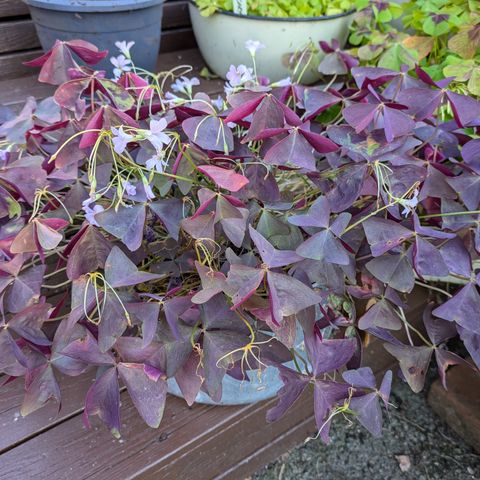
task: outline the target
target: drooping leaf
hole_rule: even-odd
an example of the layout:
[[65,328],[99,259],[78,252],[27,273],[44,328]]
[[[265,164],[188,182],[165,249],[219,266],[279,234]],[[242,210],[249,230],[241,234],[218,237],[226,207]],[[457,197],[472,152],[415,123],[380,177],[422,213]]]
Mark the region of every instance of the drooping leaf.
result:
[[90,427],[89,416],[94,415],[98,415],[115,437],[120,438],[120,399],[117,372],[115,368],[109,368],[98,377],[88,391],[86,397],[84,414],[83,416],[85,424]]
[[129,394],[135,406],[147,425],[153,428],[158,428],[162,419],[165,405],[167,389],[167,385],[162,373],[153,367],[144,364],[126,363],[119,363],[118,368],[119,374],[126,386]]

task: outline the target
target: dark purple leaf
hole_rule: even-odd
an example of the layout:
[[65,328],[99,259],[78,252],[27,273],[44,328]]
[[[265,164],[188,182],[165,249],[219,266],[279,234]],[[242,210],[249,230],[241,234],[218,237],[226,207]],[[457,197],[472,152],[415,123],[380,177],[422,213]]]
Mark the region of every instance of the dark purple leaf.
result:
[[379,327],[391,330],[397,330],[401,329],[402,324],[398,315],[389,302],[389,301],[384,298],[372,305],[361,318],[360,316],[358,325],[360,329],[365,330],[374,327]]
[[177,198],[170,198],[166,199],[161,199],[149,204],[150,209],[159,217],[172,238],[178,241],[180,228],[180,222],[183,218],[183,202]]
[[163,275],[149,273],[139,271],[135,265],[119,247],[113,247],[108,256],[105,263],[105,279],[112,288],[130,286],[148,282],[163,278]]
[[289,250],[278,250],[274,248],[269,241],[249,224],[249,233],[261,257],[263,262],[267,267],[272,268],[281,267],[295,263],[301,260],[302,258],[294,252]]
[[372,217],[364,221],[363,225],[367,239],[374,257],[378,257],[401,244],[406,240],[414,235],[414,232],[393,221],[377,217]]
[[27,340],[37,345],[50,345],[51,342],[42,330],[42,326],[48,319],[51,306],[50,304],[37,304],[26,308],[11,318],[8,322],[8,328]]
[[280,378],[284,384],[277,394],[278,398],[278,403],[273,407],[267,411],[266,418],[268,422],[273,422],[281,418],[300,396],[302,394],[309,382],[309,378],[283,366],[278,366]]
[[102,234],[93,226],[88,226],[83,233],[80,239],[76,242],[69,255],[67,265],[67,275],[70,280],[73,280],[84,274],[95,271],[105,266],[105,262],[111,250],[111,246]]

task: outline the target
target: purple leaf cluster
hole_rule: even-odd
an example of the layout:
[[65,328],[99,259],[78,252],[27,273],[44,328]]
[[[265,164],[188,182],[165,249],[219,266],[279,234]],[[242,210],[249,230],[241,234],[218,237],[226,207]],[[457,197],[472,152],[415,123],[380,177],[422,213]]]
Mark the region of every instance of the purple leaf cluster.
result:
[[[39,80],[58,86],[54,96],[39,103],[30,97],[20,114],[2,113],[0,128],[0,367],[3,382],[15,380],[25,383],[24,416],[51,401],[61,404],[62,378],[90,372],[95,379],[85,398],[85,424],[96,416],[118,437],[121,423],[120,390],[123,385],[146,424],[158,428],[165,407],[167,380],[174,377],[189,405],[201,390],[219,402],[225,374],[248,382],[247,370],[262,370],[268,365],[278,366],[283,385],[276,406],[267,413],[271,422],[285,413],[305,390],[312,390],[317,425],[321,438],[327,442],[332,421],[339,414],[353,416],[376,437],[381,434],[383,405],[387,407],[393,372],[378,381],[362,356],[369,337],[378,337],[398,363],[400,376],[416,393],[422,389],[433,356],[445,387],[447,368],[471,356],[471,368],[480,367],[480,232],[479,101],[449,90],[449,81],[435,83],[419,68],[411,78],[407,73],[357,66],[335,46],[324,45],[323,69],[338,76],[335,85],[306,86],[294,83],[273,87],[263,78],[235,88],[221,104],[202,92],[191,92],[198,81],[180,78],[191,86],[171,93],[155,76],[130,70],[114,81],[90,67],[107,54],[83,41],[57,42],[52,50],[29,64],[41,67]],[[409,323],[409,308],[419,289],[430,294],[421,325]],[[295,350],[297,326],[303,331],[305,350]],[[460,337],[464,352],[450,352],[449,341]],[[284,365],[294,358],[296,369]]]

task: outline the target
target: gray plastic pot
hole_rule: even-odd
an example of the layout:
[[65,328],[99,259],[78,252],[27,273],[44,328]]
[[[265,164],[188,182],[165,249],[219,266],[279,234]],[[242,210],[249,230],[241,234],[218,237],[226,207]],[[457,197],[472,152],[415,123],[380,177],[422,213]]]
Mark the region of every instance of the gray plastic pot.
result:
[[[257,40],[267,47],[256,54],[257,69],[258,73],[269,77],[271,81],[276,81],[291,75],[287,62],[291,56],[305,48],[310,40],[316,48],[321,40],[329,42],[336,38],[342,47],[347,39],[354,12],[352,11],[337,15],[306,18],[280,18],[243,15],[221,10],[208,17],[203,17],[194,2],[190,0],[189,7],[194,33],[203,57],[212,71],[224,79],[231,64],[236,66],[240,64],[251,66],[251,58],[249,53],[244,47],[246,40]],[[302,77],[302,83],[312,83],[320,78],[317,61],[311,63]]]
[[111,74],[113,68],[109,60],[110,56],[117,56],[119,52],[115,45],[116,41],[134,41],[135,44],[131,50],[135,65],[151,71],[155,69],[160,46],[162,13],[164,0],[24,0],[28,4],[43,50],[49,50],[57,39],[62,40],[82,39],[92,43],[102,50],[109,50],[109,55],[94,68],[105,69]]

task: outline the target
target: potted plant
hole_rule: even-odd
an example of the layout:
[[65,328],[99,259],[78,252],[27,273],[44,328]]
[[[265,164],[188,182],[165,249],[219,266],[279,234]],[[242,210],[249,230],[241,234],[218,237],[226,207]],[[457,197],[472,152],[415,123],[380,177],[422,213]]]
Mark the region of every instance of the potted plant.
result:
[[254,38],[266,49],[255,59],[258,72],[273,81],[277,81],[293,74],[298,79],[300,75],[303,83],[311,83],[320,78],[318,71],[318,45],[320,41],[330,42],[335,39],[342,48],[348,37],[349,27],[353,19],[355,0],[342,0],[326,2],[294,2],[248,1],[238,2],[227,0],[216,1],[204,0],[190,0],[189,7],[194,33],[202,55],[209,67],[218,75],[225,79],[231,65],[249,64],[250,60],[248,53],[243,47],[248,40]]
[[[54,96],[38,104],[30,98],[19,115],[9,115],[1,127],[0,200],[0,284],[2,299],[0,370],[10,380],[25,376],[25,399],[21,411],[24,416],[52,400],[61,403],[59,372],[73,377],[90,369],[96,376],[85,398],[85,420],[97,415],[117,437],[120,433],[119,385],[124,384],[147,426],[159,427],[169,386],[191,403],[207,395],[210,402],[224,403],[225,378],[236,379],[237,397],[250,379],[263,377],[268,368],[276,368],[275,386],[278,404],[267,413],[270,422],[280,417],[308,387],[312,387],[319,435],[327,442],[333,418],[350,414],[375,436],[381,433],[383,403],[387,409],[392,371],[377,383],[370,368],[362,364],[362,351],[370,335],[382,339],[388,352],[398,360],[402,377],[416,393],[421,390],[433,355],[443,382],[447,366],[466,361],[448,348],[450,340],[460,338],[478,367],[479,363],[480,301],[476,271],[479,253],[478,126],[480,102],[436,83],[419,68],[416,80],[401,72],[357,66],[328,89],[299,85],[261,86],[254,75],[232,89],[227,98],[212,99],[203,92],[192,93],[199,80],[165,74],[125,72],[116,82],[88,68],[71,65],[70,43],[57,45],[39,61],[42,79],[58,85]],[[415,285],[431,293],[420,328],[407,321],[408,298]],[[98,50],[85,45],[79,55],[91,60]],[[355,312],[354,299],[366,300],[367,311]],[[347,53],[335,50],[339,62],[348,62]],[[51,69],[51,59],[63,58],[55,70]],[[164,88],[172,79],[171,93]],[[57,80],[68,73],[70,81]]]
[[453,77],[452,89],[476,96],[480,95],[480,33],[479,19],[480,11],[477,3],[465,1],[421,1],[385,2],[365,1],[358,5],[362,8],[356,15],[349,40],[354,47],[349,51],[364,65],[376,66],[397,70],[402,68],[412,69],[419,64],[435,81]]
[[[76,39],[80,39],[96,45],[100,50],[115,51],[115,43],[122,39],[126,45],[133,46],[132,52],[135,56],[137,66],[149,70],[154,70],[157,61],[161,36],[161,24],[164,0],[25,0],[29,7],[42,48],[46,51],[50,50],[56,41],[70,41]],[[105,69],[110,72],[113,68],[107,59],[99,63],[99,68]],[[122,64],[128,63],[128,53],[130,49],[125,47],[122,58],[116,61]]]

